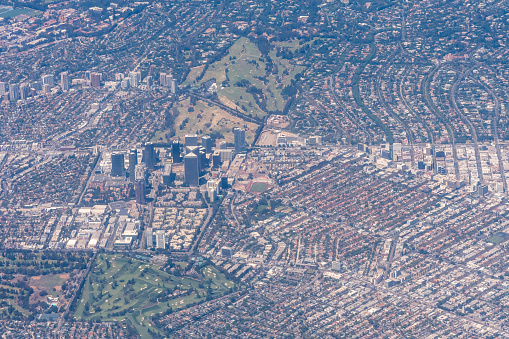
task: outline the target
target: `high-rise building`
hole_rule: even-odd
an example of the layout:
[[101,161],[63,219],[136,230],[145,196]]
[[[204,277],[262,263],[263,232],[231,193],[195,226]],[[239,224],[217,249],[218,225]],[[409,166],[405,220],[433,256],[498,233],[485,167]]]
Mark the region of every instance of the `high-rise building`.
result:
[[177,86],[176,83],[176,79],[171,78],[173,79],[170,80],[170,84],[171,92],[172,94],[176,94],[176,90]]
[[227,162],[231,162],[233,159],[233,154],[231,149],[220,149],[219,152],[221,160],[221,163]]
[[3,96],[6,92],[7,94],[7,84],[4,82],[0,82],[0,96]]
[[111,166],[112,164],[111,171],[111,176],[114,177],[121,177],[125,175],[124,158],[124,154],[120,153],[115,153],[111,154]]
[[219,152],[220,151],[215,151],[212,155],[212,166],[216,168],[220,166],[221,164],[221,156]]
[[9,97],[10,101],[15,101],[19,100],[20,96],[20,89],[18,84],[10,84],[9,87]]
[[159,80],[160,86],[167,86],[166,82],[167,76],[167,74],[165,73],[160,73],[160,77]]
[[125,90],[129,88],[129,80],[130,79],[126,78],[122,80],[121,83],[121,89]]
[[166,240],[165,233],[163,230],[159,230],[155,232],[156,244],[156,248],[160,249],[164,249],[166,244]]
[[68,72],[62,72],[60,76],[61,77],[60,84],[63,91],[69,91],[70,85],[69,77]]
[[146,166],[143,162],[142,164],[139,164],[135,165],[135,170],[134,175],[135,181],[140,180],[141,180],[145,181],[146,177]]
[[134,71],[129,73],[130,86],[133,87],[137,87],[140,85],[141,79],[141,72],[136,72]]
[[44,75],[42,78],[43,85],[50,85],[52,88],[54,85],[54,76],[52,75]]
[[147,228],[146,233],[146,244],[147,248],[153,248],[154,245],[153,240],[153,232],[152,228]]
[[199,186],[199,160],[197,155],[191,152],[184,156],[184,183],[190,186]]
[[48,84],[44,84],[42,87],[43,93],[46,94],[51,94],[51,88],[52,86]]
[[145,79],[145,83],[146,81],[147,86],[151,87],[153,84],[153,77],[151,76],[147,76]]
[[221,185],[221,189],[226,190],[228,187],[228,177],[224,176],[222,177],[221,178],[221,182],[220,180]]
[[30,92],[30,88],[28,83],[22,83],[20,87],[20,97],[22,100],[26,100],[27,99]]
[[221,141],[218,146],[219,149],[222,150],[226,150],[227,148],[227,142],[225,141]]
[[173,180],[172,165],[170,164],[166,164],[163,172],[162,179],[162,183],[167,186],[170,185]]
[[234,131],[234,138],[235,152],[236,154],[241,153],[246,151],[245,140],[245,130],[240,128],[235,128]]
[[486,195],[487,193],[488,195],[488,185],[479,185],[478,188],[478,192],[479,196],[483,196],[482,197]]
[[93,72],[90,75],[91,86],[94,88],[99,88],[101,84],[101,75],[102,74]]
[[173,158],[173,163],[179,163],[181,162],[180,153],[180,144],[178,140],[174,140],[172,144],[171,152],[172,160]]
[[130,151],[129,156],[129,178],[130,182],[134,182],[135,180],[135,169],[137,164],[138,164],[137,150],[135,149],[134,149]]
[[198,137],[195,133],[194,135],[185,135],[185,145],[186,147],[191,146],[198,146]]
[[210,136],[203,136],[202,139],[202,145],[205,149],[206,153],[208,154],[212,152],[212,140]]
[[155,162],[156,164],[154,145],[152,144],[146,144],[143,150],[143,161],[146,165],[149,171],[153,171],[155,168]]
[[136,203],[139,204],[145,204],[145,181],[143,180],[136,180],[135,185],[135,193]]
[[42,82],[38,81],[36,81],[31,84],[31,87],[37,91],[41,91],[43,88]]

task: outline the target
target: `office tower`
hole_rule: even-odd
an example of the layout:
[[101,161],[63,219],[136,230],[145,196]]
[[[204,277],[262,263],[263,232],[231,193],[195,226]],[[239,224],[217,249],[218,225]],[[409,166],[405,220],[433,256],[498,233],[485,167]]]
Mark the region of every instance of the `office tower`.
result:
[[156,248],[160,249],[164,249],[165,248],[166,240],[165,233],[163,230],[159,230],[155,232],[156,244]]
[[418,169],[421,170],[425,170],[425,165],[423,161],[418,161]]
[[221,163],[227,162],[231,162],[233,159],[233,153],[231,149],[220,149],[219,152],[221,160]]
[[227,143],[226,141],[222,141],[218,144],[220,145],[218,146],[220,150],[226,150],[227,148]]
[[31,86],[32,88],[38,91],[41,91],[43,88],[42,82],[38,81],[36,81],[31,84]]
[[129,178],[130,182],[134,182],[135,180],[135,173],[136,165],[138,164],[137,157],[137,151],[138,150],[134,149],[130,151],[129,156]]
[[30,88],[28,83],[22,83],[20,87],[20,97],[22,100],[26,100],[27,99],[30,92]]
[[212,152],[212,140],[210,136],[205,136],[203,137],[202,138],[202,145],[205,149],[206,153],[208,154]]
[[172,144],[171,152],[172,160],[173,158],[173,163],[179,163],[181,162],[180,153],[180,144],[178,140],[174,140]]
[[62,71],[61,76],[60,84],[63,91],[69,91],[70,85],[69,77],[68,72],[63,72]]
[[221,156],[219,152],[217,151],[215,151],[212,155],[212,166],[217,168],[218,167],[221,165]]
[[485,196],[488,192],[488,185],[479,185],[478,188],[478,192],[479,196]]
[[44,75],[42,78],[43,85],[50,85],[52,88],[54,85],[54,76],[52,75]]
[[206,152],[204,148],[202,147],[199,148],[199,153],[197,154],[199,158],[199,168],[200,172],[205,168],[207,163]]
[[153,233],[152,228],[147,228],[146,233],[146,244],[147,248],[153,248]]
[[156,163],[155,157],[155,153],[153,144],[146,144],[143,150],[143,161],[146,165],[149,171],[153,171],[155,168],[155,161]]
[[131,72],[130,71],[129,76],[130,86],[133,87],[137,87],[140,85],[141,79],[141,73],[139,72],[133,72],[135,71]]
[[172,165],[170,164],[166,164],[163,172],[162,179],[162,183],[167,186],[170,185],[173,180]]
[[16,101],[19,99],[20,95],[20,89],[18,84],[10,84],[9,87],[9,97],[10,101]]
[[245,143],[245,130],[239,128],[235,128],[234,131],[234,138],[235,152],[236,154],[247,151],[246,150]]
[[224,246],[224,247],[221,248],[221,255],[225,257],[230,257],[230,259],[233,255],[233,249],[229,247]]
[[43,93],[46,94],[51,94],[51,85],[48,84],[44,84],[42,87]]
[[152,86],[153,84],[153,77],[151,76],[147,76],[145,80],[146,80],[147,86]]
[[135,181],[140,180],[146,181],[145,180],[146,176],[146,166],[143,162],[142,164],[139,164],[135,165],[135,170],[134,175]]
[[160,86],[167,86],[166,83],[167,74],[165,73],[160,73],[160,77],[159,80]]
[[171,78],[173,79],[170,80],[171,92],[172,94],[176,94],[176,79]]
[[185,135],[185,145],[186,147],[191,146],[198,146],[198,137],[195,133],[194,135]]
[[124,78],[121,82],[121,89],[125,90],[129,88],[129,80],[127,77],[125,80]]
[[102,74],[93,72],[90,75],[91,86],[94,88],[99,88],[101,84],[101,75]]
[[124,158],[124,154],[120,153],[113,153],[111,156],[111,165],[112,163],[111,170],[111,176],[114,177],[121,177],[125,175]]
[[135,193],[136,203],[139,204],[145,204],[145,181],[143,180],[136,180],[135,185]]
[[7,94],[7,84],[3,82],[0,82],[0,96],[3,96],[6,92]]
[[221,189],[225,190],[226,189],[228,188],[228,177],[224,176],[222,177],[221,178]]
[[186,154],[193,153],[198,156],[198,168],[199,172],[201,172],[201,168],[200,153],[200,147],[198,146],[186,146]]
[[197,155],[191,152],[184,156],[184,183],[190,186],[199,186],[199,161]]

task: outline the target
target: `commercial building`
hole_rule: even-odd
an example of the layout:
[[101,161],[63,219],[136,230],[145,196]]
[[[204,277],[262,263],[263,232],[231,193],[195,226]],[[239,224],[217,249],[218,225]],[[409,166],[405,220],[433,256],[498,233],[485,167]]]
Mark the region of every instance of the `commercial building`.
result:
[[245,138],[245,129],[235,128],[234,131],[234,138],[235,152],[236,154],[241,153],[246,151]]
[[172,144],[171,152],[171,156],[173,160],[173,163],[179,163],[181,162],[180,151],[180,144],[178,140],[174,140]]
[[54,76],[52,75],[45,75],[41,77],[43,78],[42,79],[43,85],[50,85],[52,88],[54,85]]
[[202,145],[206,152],[206,154],[208,154],[212,153],[212,140],[210,136],[203,136],[202,139]]
[[130,151],[129,156],[129,180],[132,182],[136,181],[135,180],[135,172],[136,166],[138,163],[137,151],[138,150],[134,149]]
[[153,248],[154,245],[153,240],[153,233],[152,228],[147,228],[146,235],[146,244],[147,248]]
[[155,232],[155,236],[156,246],[157,249],[163,249],[165,248],[166,240],[165,233],[163,230],[159,230]]
[[135,187],[135,193],[136,203],[140,204],[144,204],[146,203],[145,196],[145,181],[143,180],[136,180]]
[[194,135],[185,135],[185,145],[186,147],[193,146],[198,146],[198,137],[195,133]]
[[15,101],[19,100],[20,96],[20,89],[18,84],[10,84],[9,87],[9,97],[10,101]]
[[153,144],[146,144],[143,150],[143,161],[146,165],[149,171],[153,171],[155,168],[155,162],[156,164],[155,156],[155,152]]
[[68,72],[62,72],[60,76],[61,77],[60,82],[61,87],[63,91],[69,91],[70,86],[70,82]]
[[199,186],[199,160],[197,155],[191,152],[184,156],[184,183],[190,186]]
[[124,155],[125,154],[119,153],[113,153],[111,156],[111,176],[114,177],[120,177],[125,176]]

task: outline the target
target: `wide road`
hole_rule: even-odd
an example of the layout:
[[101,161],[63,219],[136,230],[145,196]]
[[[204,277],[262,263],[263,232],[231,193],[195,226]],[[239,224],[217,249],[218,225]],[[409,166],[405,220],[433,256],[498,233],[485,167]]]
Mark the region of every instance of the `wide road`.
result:
[[454,110],[461,118],[469,128],[473,141],[474,145],[475,155],[478,175],[478,179],[482,184],[484,182],[479,149],[478,146],[478,140],[477,133],[475,127],[472,123],[462,112],[457,106],[456,97],[456,90],[463,79],[464,79],[467,73],[463,72],[458,77],[451,88],[450,95],[451,102]]

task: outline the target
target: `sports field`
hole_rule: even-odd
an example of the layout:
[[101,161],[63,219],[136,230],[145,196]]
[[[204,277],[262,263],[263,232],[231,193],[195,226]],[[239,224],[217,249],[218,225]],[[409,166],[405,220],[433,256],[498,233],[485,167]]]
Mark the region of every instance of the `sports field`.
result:
[[268,188],[268,184],[267,183],[259,182],[253,182],[251,186],[249,190],[249,191],[254,192],[264,192]]

